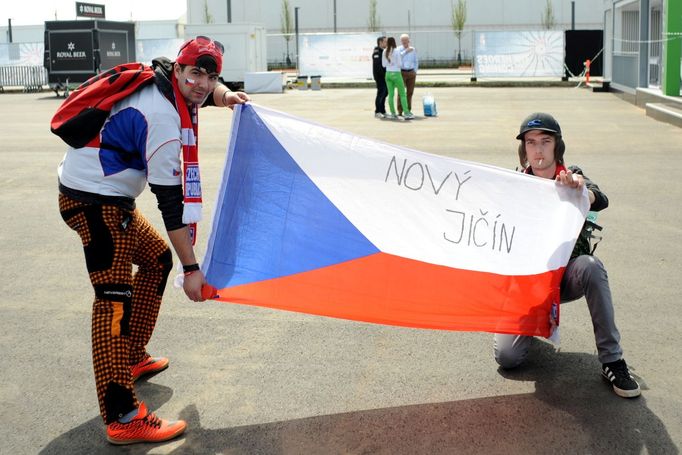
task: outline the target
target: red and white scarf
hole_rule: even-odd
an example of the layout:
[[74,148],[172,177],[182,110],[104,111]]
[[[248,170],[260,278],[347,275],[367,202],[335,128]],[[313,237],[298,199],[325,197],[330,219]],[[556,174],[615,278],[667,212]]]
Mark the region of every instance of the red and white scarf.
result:
[[180,117],[183,168],[183,188],[184,202],[182,222],[189,226],[192,245],[196,243],[196,223],[202,219],[202,196],[199,167],[198,142],[198,107],[195,103],[188,106],[178,86],[178,81],[173,73],[172,80],[176,108]]

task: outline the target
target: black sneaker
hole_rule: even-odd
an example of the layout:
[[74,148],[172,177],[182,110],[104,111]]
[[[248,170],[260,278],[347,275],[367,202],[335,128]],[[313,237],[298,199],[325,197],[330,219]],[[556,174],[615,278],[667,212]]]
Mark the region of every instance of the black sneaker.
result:
[[602,376],[611,383],[614,391],[619,396],[627,398],[631,398],[639,396],[641,393],[639,385],[632,376],[629,371],[626,362],[622,359],[618,361],[602,364]]

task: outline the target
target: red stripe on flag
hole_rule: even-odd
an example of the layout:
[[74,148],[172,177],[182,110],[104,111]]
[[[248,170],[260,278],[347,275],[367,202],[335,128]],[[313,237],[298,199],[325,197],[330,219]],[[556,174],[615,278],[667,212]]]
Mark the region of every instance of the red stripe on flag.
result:
[[559,302],[559,287],[564,268],[528,276],[510,276],[445,267],[382,253],[303,273],[221,289],[217,300],[359,321],[417,328],[520,334],[548,337],[550,333],[549,316],[553,302]]

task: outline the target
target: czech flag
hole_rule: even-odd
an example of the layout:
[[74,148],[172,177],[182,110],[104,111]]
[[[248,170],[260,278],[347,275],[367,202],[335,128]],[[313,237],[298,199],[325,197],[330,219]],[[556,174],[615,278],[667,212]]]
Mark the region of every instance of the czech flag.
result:
[[217,300],[354,320],[407,327],[549,336],[558,322],[559,284],[589,207],[587,192],[561,187],[553,181],[495,167],[425,153],[364,138],[252,104],[235,107],[230,143],[203,268],[207,281],[219,290]]

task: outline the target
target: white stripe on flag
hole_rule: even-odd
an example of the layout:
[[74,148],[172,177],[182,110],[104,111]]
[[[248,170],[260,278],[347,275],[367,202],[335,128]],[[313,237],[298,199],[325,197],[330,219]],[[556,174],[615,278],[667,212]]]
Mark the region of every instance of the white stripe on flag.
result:
[[[363,138],[288,116],[282,113],[253,105],[259,116],[296,162],[320,189],[367,238],[383,252],[438,265],[506,275],[530,275],[558,269],[567,263],[589,207],[586,190],[582,192],[558,186],[554,181],[482,164],[428,154]],[[514,160],[516,153],[510,150],[510,161]]]

